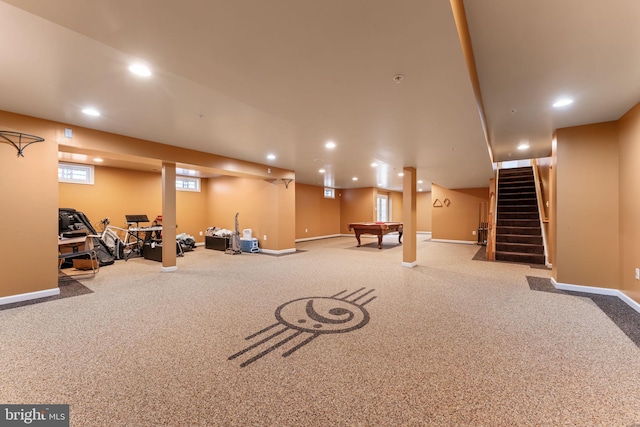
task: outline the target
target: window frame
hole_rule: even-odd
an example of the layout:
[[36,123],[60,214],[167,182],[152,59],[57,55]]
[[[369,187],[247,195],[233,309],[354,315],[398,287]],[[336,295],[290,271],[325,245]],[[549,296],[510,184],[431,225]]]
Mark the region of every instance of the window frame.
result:
[[[95,169],[93,165],[74,163],[58,162],[58,182],[61,183],[79,184],[86,185],[94,185],[95,175]],[[61,169],[65,169],[73,171],[82,171],[86,172],[86,179],[81,179],[70,177],[64,177],[64,171],[61,175]]]
[[[201,179],[198,177],[180,176],[176,176],[176,190],[178,191],[195,192],[200,192],[201,190]],[[191,188],[183,186],[179,187],[178,184],[179,181],[186,182],[191,182],[195,183],[195,188]]]
[[332,199],[335,199],[335,189],[333,188],[328,187],[324,187],[324,194],[323,192],[324,198]]

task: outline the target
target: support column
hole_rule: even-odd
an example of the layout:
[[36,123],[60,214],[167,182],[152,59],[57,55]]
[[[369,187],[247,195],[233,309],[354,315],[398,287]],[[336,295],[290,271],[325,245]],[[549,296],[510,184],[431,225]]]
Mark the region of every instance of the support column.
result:
[[162,264],[161,271],[166,272],[177,271],[176,254],[176,181],[176,167],[175,163],[162,162],[162,222],[163,228],[162,233],[163,237],[162,254]]
[[403,260],[402,265],[406,267],[414,267],[417,265],[416,246],[417,219],[416,210],[416,169],[412,167],[404,167],[403,188]]

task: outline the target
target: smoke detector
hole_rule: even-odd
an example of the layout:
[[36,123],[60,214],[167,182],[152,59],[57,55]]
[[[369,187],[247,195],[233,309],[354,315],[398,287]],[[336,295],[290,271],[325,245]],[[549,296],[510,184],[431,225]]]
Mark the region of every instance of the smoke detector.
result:
[[392,79],[393,79],[394,82],[399,83],[404,79],[404,75],[400,74],[395,74],[397,75],[394,75]]

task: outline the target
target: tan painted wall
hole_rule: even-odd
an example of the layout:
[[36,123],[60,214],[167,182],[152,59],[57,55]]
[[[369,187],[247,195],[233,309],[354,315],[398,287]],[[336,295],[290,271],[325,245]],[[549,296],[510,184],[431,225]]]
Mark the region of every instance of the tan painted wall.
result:
[[54,123],[45,121],[35,121],[28,117],[0,111],[0,129],[30,134],[43,137],[46,141],[33,144],[26,148],[23,157],[18,158],[16,149],[7,144],[0,144],[0,169],[3,182],[0,186],[0,249],[0,297],[15,295],[57,288],[57,259],[58,199],[57,176],[57,146],[55,139]]
[[[307,238],[345,233],[350,233],[343,230],[349,222],[366,221],[373,221],[375,217],[375,193],[387,194],[390,198],[392,206],[392,221],[403,221],[403,196],[401,192],[375,189],[364,189],[336,190],[336,199],[325,199],[323,195],[324,187],[301,184],[297,184],[296,191],[296,239]],[[418,231],[431,231],[432,208],[431,203],[431,192],[417,193],[417,223]],[[342,213],[353,220],[341,218]],[[370,219],[360,219],[371,215]]]
[[348,230],[348,223],[358,222],[375,221],[375,190],[370,187],[366,188],[360,188],[336,190],[339,195],[340,201],[340,234],[347,234],[354,232]]
[[431,192],[420,192],[416,194],[417,214],[417,232],[432,232],[432,203]]
[[401,222],[405,221],[403,214],[403,193],[401,192],[392,191],[387,193],[391,202],[391,210],[392,208],[391,217],[391,221],[396,222]]
[[640,282],[634,279],[635,268],[640,268],[640,103],[623,116],[619,122],[619,146],[620,150],[619,165],[620,205],[620,269],[619,274],[621,290],[640,304]]
[[[260,247],[264,249],[276,250],[295,249],[295,203],[296,185],[293,181],[287,189],[283,183],[258,179],[230,177],[209,178],[207,187],[208,199],[209,225],[234,230],[234,214],[238,213],[239,230],[242,235],[242,229],[252,229],[253,237],[258,238]],[[266,234],[267,240],[263,239]]]
[[556,211],[556,255],[553,263],[556,281],[563,283],[610,288],[617,288],[619,281],[619,188],[618,165],[619,159],[617,129],[617,121],[557,130]]
[[296,239],[308,238],[340,234],[340,198],[336,195],[334,199],[324,197],[324,187],[301,184],[296,184],[296,198],[295,202],[296,222]]
[[[479,208],[480,202],[489,202],[489,187],[483,188],[459,189],[454,190],[445,188],[436,184],[432,184],[432,197],[434,202],[438,200],[442,203],[443,207],[434,207],[432,213],[432,239],[468,241],[477,241],[477,235],[473,235],[472,230],[477,232],[479,220]],[[444,203],[445,199],[449,199],[450,203],[448,207]]]
[[[146,214],[151,221],[162,212],[162,203],[161,174],[156,173],[116,168],[95,166],[94,185],[59,183],[59,207],[73,208],[83,212],[89,219],[98,231],[98,222],[105,217],[109,217],[112,225],[123,228],[127,228],[125,214]],[[207,229],[207,192],[203,190],[199,192],[176,191],[177,233],[186,233],[192,235],[198,243],[205,239],[198,233]],[[207,179],[201,179],[201,186],[204,190],[207,186]],[[152,225],[149,223],[141,225]]]

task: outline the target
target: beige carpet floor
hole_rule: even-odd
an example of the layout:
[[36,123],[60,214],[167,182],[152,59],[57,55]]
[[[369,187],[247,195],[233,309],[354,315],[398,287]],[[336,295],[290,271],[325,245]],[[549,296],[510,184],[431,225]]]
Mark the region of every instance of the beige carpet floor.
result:
[[478,246],[418,240],[418,267],[402,268],[402,249],[391,235],[387,244],[382,250],[369,247],[354,248],[355,238],[335,238],[298,244],[299,253],[278,257],[261,254],[228,255],[201,247],[178,259],[178,272],[161,274],[158,262],[135,258],[102,268],[95,278],[82,281],[93,293],[0,311],[0,404],[70,404],[72,426],[604,426],[640,426],[640,350],[590,299],[530,290],[525,276],[549,277],[549,271],[525,265],[474,261]]

